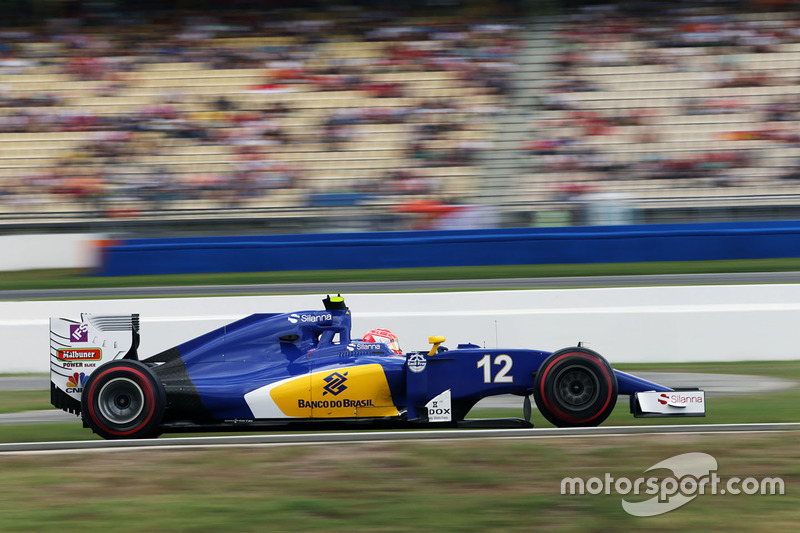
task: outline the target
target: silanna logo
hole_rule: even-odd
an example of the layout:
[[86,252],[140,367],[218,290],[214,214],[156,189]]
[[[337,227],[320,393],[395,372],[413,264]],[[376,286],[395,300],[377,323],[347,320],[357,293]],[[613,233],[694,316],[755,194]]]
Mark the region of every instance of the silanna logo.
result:
[[697,404],[703,403],[703,396],[697,394],[676,392],[671,394],[662,393],[658,399],[658,403],[662,405],[667,405],[673,407],[678,407],[683,408],[690,404],[699,403]]
[[347,372],[343,375],[335,372],[323,378],[326,384],[323,388],[324,390],[323,395],[330,393],[336,396],[348,388],[344,384],[347,379]]
[[300,322],[305,323],[314,323],[332,320],[332,314],[321,314],[317,315],[313,314],[302,314],[294,313],[288,316],[289,322],[293,324]]
[[72,376],[68,378],[66,385],[66,393],[81,393],[86,380],[86,376],[84,372],[79,373],[75,372]]

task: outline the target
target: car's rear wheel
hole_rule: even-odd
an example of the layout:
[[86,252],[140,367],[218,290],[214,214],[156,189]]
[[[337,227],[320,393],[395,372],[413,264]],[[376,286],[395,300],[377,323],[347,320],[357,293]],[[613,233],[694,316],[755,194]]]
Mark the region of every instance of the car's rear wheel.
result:
[[107,439],[140,438],[156,437],[159,432],[158,428],[164,413],[166,402],[164,389],[159,379],[148,366],[138,361],[125,360],[111,362],[97,369],[86,382],[82,395],[82,419],[97,434]]
[[596,426],[603,422],[611,413],[616,403],[618,391],[618,384],[613,370],[607,361],[594,351],[581,347],[574,347],[557,351],[548,357],[542,364],[537,372],[534,382],[534,399],[539,410],[546,419],[558,427]]

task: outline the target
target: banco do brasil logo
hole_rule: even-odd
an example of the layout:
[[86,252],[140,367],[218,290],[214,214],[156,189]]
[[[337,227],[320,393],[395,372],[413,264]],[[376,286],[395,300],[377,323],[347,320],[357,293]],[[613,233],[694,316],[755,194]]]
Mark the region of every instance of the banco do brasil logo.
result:
[[324,390],[323,395],[330,393],[336,396],[348,388],[344,384],[347,379],[347,372],[343,375],[337,372],[335,372],[323,378],[326,384],[323,388]]

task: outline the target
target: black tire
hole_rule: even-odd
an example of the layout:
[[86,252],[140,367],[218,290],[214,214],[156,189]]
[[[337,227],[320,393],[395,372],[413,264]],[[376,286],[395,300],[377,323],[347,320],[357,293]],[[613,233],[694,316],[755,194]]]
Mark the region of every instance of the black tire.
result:
[[156,437],[160,432],[159,425],[165,412],[166,398],[164,388],[159,379],[148,366],[138,361],[130,360],[117,360],[101,366],[91,374],[85,385],[82,393],[81,410],[83,422],[96,433],[106,439],[131,439]]
[[561,349],[549,356],[538,369],[534,381],[534,398],[536,405],[543,416],[557,427],[574,427],[597,426],[605,420],[613,410],[617,401],[618,385],[615,373],[607,361],[594,351],[580,347]]

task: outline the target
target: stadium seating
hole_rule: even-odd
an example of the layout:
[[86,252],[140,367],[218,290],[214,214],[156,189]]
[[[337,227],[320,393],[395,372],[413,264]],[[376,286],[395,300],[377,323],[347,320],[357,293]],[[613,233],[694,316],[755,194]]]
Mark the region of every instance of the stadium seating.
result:
[[[461,16],[375,21],[372,32],[355,33],[344,15],[308,15],[325,29],[324,37],[279,27],[166,26],[150,21],[129,31],[154,37],[153,42],[123,53],[114,27],[94,27],[49,35],[38,27],[3,39],[12,46],[0,66],[0,215],[4,220],[83,215],[88,217],[165,216],[166,211],[218,218],[248,209],[302,210],[311,207],[348,205],[385,211],[420,199],[496,205],[501,210],[544,214],[598,199],[598,192],[641,211],[677,208],[793,205],[800,192],[800,138],[791,127],[800,109],[800,37],[781,13],[738,13],[701,5],[665,16],[658,31],[622,14],[594,8],[512,24],[476,24]],[[719,43],[731,28],[747,30],[750,40]],[[197,33],[183,39],[155,37]]]

